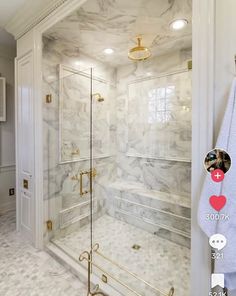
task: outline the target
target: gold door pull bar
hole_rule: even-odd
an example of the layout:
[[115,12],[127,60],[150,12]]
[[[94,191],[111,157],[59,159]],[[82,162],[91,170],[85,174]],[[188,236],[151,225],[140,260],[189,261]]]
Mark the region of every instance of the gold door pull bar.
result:
[[90,192],[90,190],[83,190],[83,176],[86,175],[87,175],[90,181],[90,185],[92,181],[92,178],[96,177],[97,173],[96,169],[94,167],[94,169],[87,171],[81,171],[80,174],[80,196],[82,196]]
[[83,175],[88,173],[86,172],[80,172],[80,196],[82,196],[88,193],[88,191],[87,190],[83,191]]

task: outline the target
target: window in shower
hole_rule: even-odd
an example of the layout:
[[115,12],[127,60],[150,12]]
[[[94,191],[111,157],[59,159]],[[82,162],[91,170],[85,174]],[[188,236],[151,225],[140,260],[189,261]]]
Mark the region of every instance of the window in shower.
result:
[[191,71],[188,71],[184,69],[174,74],[168,73],[164,76],[139,79],[133,82],[128,85],[128,132],[128,155],[137,156],[144,156],[154,158],[185,160],[189,161],[191,157],[191,144],[190,146],[191,137]]
[[149,100],[149,116],[148,121],[149,123],[162,122],[166,122],[170,120],[171,111],[170,110],[170,103],[171,105],[170,95],[174,93],[175,87],[176,86],[170,86],[166,87],[163,87],[157,88],[150,90],[148,94]]

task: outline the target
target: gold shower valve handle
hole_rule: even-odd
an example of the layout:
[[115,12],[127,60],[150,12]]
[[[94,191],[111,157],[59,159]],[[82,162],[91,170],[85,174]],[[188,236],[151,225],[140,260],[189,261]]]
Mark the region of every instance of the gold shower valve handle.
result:
[[75,181],[79,181],[78,175],[75,175],[71,177],[71,180]]
[[71,152],[72,157],[73,156],[78,155],[80,155],[80,149],[79,148],[74,150]]

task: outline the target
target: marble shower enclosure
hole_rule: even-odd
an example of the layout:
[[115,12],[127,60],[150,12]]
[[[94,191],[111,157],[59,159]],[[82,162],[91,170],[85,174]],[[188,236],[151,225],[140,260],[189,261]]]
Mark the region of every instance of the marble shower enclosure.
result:
[[[180,229],[175,233],[169,233],[166,237],[186,246],[185,237],[189,239],[190,213],[191,131],[191,72],[179,73],[187,67],[187,62],[191,57],[191,50],[182,50],[164,56],[156,57],[141,63],[132,63],[114,68],[93,59],[83,54],[74,46],[68,42],[44,38],[43,64],[44,94],[52,93],[53,99],[52,104],[44,104],[44,183],[45,221],[49,218],[53,220],[55,232],[51,235],[66,234],[88,223],[89,202],[88,197],[79,197],[79,180],[73,180],[81,170],[89,169],[88,150],[88,110],[89,94],[86,102],[86,88],[81,96],[81,90],[89,81],[76,74],[65,80],[64,86],[66,90],[64,110],[64,125],[60,127],[59,84],[59,74],[58,65],[64,65],[75,70],[85,70],[87,74],[90,67],[94,68],[94,75],[107,83],[105,89],[95,85],[94,92],[101,92],[105,99],[102,103],[94,102],[94,149],[95,153],[94,166],[98,173],[95,182],[94,207],[97,218],[106,212],[117,218],[143,228],[152,233],[164,232],[162,228],[145,226],[143,218],[149,216],[152,223],[163,218],[163,223],[172,226],[176,220],[175,215],[179,216]],[[151,212],[129,205],[131,194],[137,201],[141,200],[142,205],[150,207],[151,211],[166,211],[166,214],[157,216]],[[60,147],[59,140],[62,131],[64,142]],[[80,150],[79,159],[71,152]],[[119,209],[126,212],[126,216],[120,214]],[[136,223],[135,214],[142,222]],[[50,239],[45,228],[45,239]],[[173,72],[179,72],[175,75],[168,75]],[[120,198],[126,199],[121,204]]]

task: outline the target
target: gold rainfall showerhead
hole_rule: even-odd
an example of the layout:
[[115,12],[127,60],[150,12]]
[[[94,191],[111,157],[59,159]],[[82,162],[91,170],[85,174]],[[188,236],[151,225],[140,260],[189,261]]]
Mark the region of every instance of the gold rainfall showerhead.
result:
[[138,61],[142,61],[148,59],[151,55],[150,49],[141,45],[142,38],[140,36],[138,37],[137,38],[137,43],[138,43],[136,47],[133,47],[133,48],[129,50],[128,56],[131,60]]
[[94,99],[95,98],[98,102],[103,102],[105,100],[101,95],[100,93],[96,93],[92,95]]

